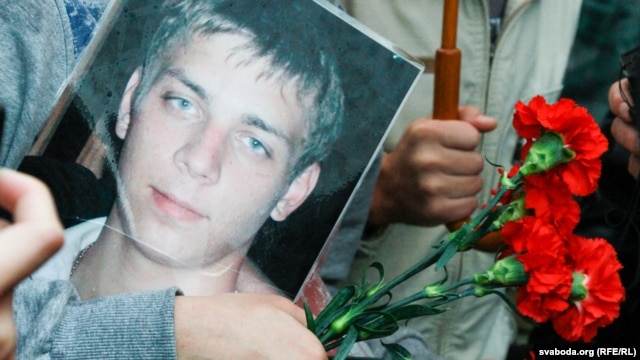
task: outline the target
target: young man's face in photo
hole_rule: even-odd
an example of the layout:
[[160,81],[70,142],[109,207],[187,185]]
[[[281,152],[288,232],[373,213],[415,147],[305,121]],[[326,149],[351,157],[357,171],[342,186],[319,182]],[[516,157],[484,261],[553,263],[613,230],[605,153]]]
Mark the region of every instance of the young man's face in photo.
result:
[[315,185],[319,170],[315,163],[291,182],[288,173],[301,153],[303,140],[307,130],[304,115],[305,110],[300,102],[293,81],[282,85],[277,76],[264,77],[270,65],[267,59],[252,58],[252,52],[243,48],[249,39],[245,36],[224,33],[207,37],[197,36],[184,48],[178,50],[168,70],[161,74],[141,101],[136,111],[131,111],[132,94],[140,81],[139,70],[131,78],[124,95],[115,134],[125,140],[119,165],[123,188],[118,202],[124,230],[141,241],[187,266],[214,262],[235,249],[246,249],[255,234],[268,217],[280,221],[301,204]]

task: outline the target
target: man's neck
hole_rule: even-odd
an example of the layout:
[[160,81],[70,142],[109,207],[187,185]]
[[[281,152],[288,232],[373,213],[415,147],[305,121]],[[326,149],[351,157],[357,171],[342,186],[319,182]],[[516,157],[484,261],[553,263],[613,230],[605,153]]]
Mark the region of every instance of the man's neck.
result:
[[199,295],[204,296],[236,291],[238,275],[243,267],[245,255],[237,251],[230,251],[216,263],[201,267],[172,266],[168,263],[153,258],[151,250],[140,242],[132,241],[124,231],[117,209],[114,208],[94,245],[86,251],[78,261],[77,266],[71,278],[83,300],[135,291],[148,290],[157,290],[177,286],[187,295]]

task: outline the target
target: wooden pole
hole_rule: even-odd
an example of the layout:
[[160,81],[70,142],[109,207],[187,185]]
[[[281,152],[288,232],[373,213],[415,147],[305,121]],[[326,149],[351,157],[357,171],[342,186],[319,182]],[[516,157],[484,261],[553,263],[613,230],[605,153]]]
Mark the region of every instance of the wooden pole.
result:
[[441,47],[436,51],[435,60],[435,64],[433,116],[436,119],[443,119],[450,120],[457,119],[458,114],[460,78],[461,56],[461,51],[456,48],[457,36],[458,0],[445,0],[443,15],[442,34]]
[[[450,120],[458,119],[459,94],[460,84],[461,52],[456,46],[459,5],[458,0],[445,0],[444,4],[443,17],[441,47],[437,49],[435,57],[433,113],[433,119]],[[502,245],[502,240],[498,231],[487,235],[479,240],[474,244],[474,248],[485,251],[497,251]],[[471,219],[467,218],[447,224],[448,231],[454,231],[458,229],[466,222]]]

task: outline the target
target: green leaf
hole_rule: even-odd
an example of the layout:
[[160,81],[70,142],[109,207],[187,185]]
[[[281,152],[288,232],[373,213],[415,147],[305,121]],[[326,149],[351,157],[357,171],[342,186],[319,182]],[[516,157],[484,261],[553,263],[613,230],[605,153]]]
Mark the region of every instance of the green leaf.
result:
[[395,333],[398,329],[397,319],[393,316],[384,312],[368,312],[365,316],[359,319],[354,324],[361,334],[358,338],[363,339],[373,339],[387,336]]
[[385,273],[383,265],[379,262],[375,262],[368,266],[374,268],[378,271],[378,281],[369,288],[363,288],[364,293],[361,296],[357,297],[358,300],[366,298],[376,294],[383,285]]
[[350,326],[348,331],[341,344],[339,349],[334,358],[334,360],[345,360],[358,339],[358,332],[356,328],[352,326]]
[[306,317],[307,327],[311,332],[315,333],[315,330],[316,326],[313,314],[307,302],[305,301],[304,300],[303,305]]
[[407,349],[400,345],[395,343],[387,344],[381,341],[381,343],[389,353],[390,357],[391,355],[392,360],[412,360],[412,358],[411,354]]
[[437,261],[435,269],[438,270],[448,263],[451,258],[459,251],[458,246],[457,244],[453,243],[449,243],[445,245],[446,247],[440,258]]
[[[390,292],[386,292],[386,293],[381,295],[381,298],[375,303],[379,305],[374,306],[370,306],[366,309],[373,311],[376,311],[384,308],[388,305],[389,305],[393,297],[392,293]],[[383,296],[385,300],[381,303]]]
[[375,262],[370,265],[370,266],[378,270],[379,277],[378,284],[384,281],[385,272],[384,269],[383,265],[379,262]]

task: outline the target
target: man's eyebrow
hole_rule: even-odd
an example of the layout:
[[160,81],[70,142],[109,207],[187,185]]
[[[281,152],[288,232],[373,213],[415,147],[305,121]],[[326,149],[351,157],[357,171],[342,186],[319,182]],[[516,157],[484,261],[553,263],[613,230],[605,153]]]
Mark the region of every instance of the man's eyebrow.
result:
[[266,132],[273,134],[278,137],[284,140],[288,143],[290,143],[290,138],[279,129],[270,125],[265,121],[259,117],[252,114],[244,116],[242,122],[247,125],[251,126],[256,127]]
[[205,102],[210,103],[210,99],[205,89],[188,78],[181,69],[170,68],[166,72],[167,75],[177,80],[190,89],[200,98]]

